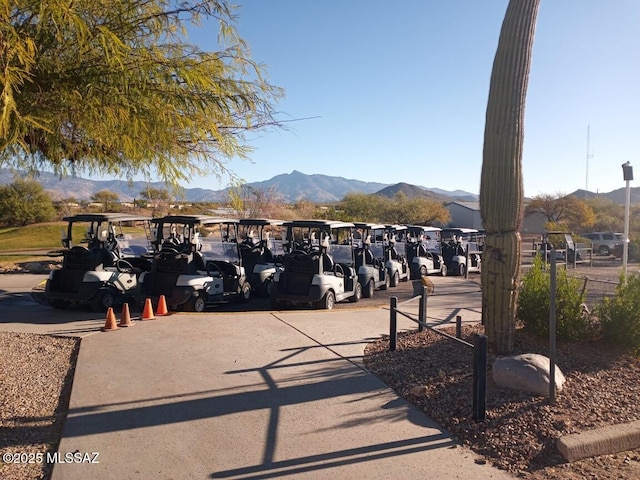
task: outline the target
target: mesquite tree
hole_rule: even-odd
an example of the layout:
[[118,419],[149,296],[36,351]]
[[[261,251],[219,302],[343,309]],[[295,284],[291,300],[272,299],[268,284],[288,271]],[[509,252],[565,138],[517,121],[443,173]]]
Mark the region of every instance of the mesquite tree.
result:
[[524,125],[524,109],[539,0],[510,0],[502,26],[498,46],[493,65],[486,115],[480,194],[480,207],[486,234],[482,274],[482,295],[483,319],[490,347],[495,353],[510,353],[513,349],[518,280],[521,254],[520,235],[523,207],[522,157]]

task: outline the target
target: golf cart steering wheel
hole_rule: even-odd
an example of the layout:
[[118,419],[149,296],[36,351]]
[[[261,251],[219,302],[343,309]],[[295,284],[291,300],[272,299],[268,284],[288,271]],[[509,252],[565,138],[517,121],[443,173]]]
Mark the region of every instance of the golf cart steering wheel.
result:
[[130,273],[128,274],[134,273],[134,268],[129,262],[121,258],[116,261],[116,268],[119,273]]

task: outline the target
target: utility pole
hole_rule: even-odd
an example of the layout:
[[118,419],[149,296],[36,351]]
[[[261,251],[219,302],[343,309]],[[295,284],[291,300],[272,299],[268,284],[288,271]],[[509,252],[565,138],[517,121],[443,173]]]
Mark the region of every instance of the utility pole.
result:
[[587,136],[587,143],[586,164],[586,177],[585,190],[589,192],[589,160],[594,157],[593,156],[590,152],[590,126],[588,123]]

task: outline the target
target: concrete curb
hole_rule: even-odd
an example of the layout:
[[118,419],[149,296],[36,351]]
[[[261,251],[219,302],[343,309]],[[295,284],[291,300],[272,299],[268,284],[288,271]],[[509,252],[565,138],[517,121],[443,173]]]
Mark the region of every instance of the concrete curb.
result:
[[559,438],[556,443],[557,448],[567,461],[571,462],[585,458],[601,455],[615,453],[635,449],[640,447],[640,421],[634,421],[628,423],[609,426],[580,433],[567,435]]

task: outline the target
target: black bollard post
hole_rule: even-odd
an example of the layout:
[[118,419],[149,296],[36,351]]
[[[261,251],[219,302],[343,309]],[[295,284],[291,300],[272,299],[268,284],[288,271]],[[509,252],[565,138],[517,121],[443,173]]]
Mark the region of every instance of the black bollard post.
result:
[[397,297],[393,296],[390,299],[390,317],[389,350],[391,351],[395,351],[397,346],[397,305],[398,301]]
[[486,417],[486,402],[487,348],[487,336],[475,334],[473,341],[474,347],[473,354],[474,358],[473,375],[473,419],[477,422],[484,422]]
[[462,320],[460,315],[459,315],[457,316],[456,317],[456,338],[461,339],[462,337]]

